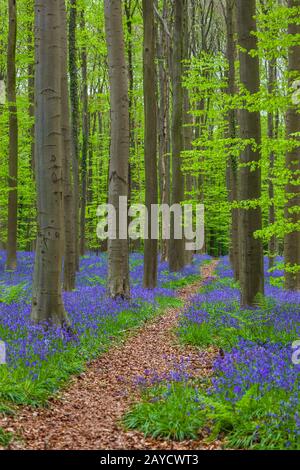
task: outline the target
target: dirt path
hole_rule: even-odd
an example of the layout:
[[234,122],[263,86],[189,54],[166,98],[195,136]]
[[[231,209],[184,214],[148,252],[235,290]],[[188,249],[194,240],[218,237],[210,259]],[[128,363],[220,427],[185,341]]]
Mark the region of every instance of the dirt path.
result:
[[[165,314],[149,323],[122,344],[112,349],[91,363],[86,372],[75,378],[69,387],[57,398],[50,400],[49,408],[32,410],[28,406],[12,417],[0,417],[0,424],[5,430],[12,431],[23,440],[11,444],[10,449],[91,449],[95,450],[106,449],[201,449],[218,447],[218,443],[208,447],[199,441],[170,442],[144,438],[143,434],[133,431],[125,432],[119,424],[122,416],[132,402],[135,392],[131,384],[136,376],[142,375],[146,369],[154,369],[161,373],[172,367],[173,359],[189,358],[194,374],[209,373],[214,355],[213,351],[203,352],[199,362],[199,353],[192,349],[182,348],[175,341],[173,330],[177,323],[181,309],[170,309]],[[192,295],[196,293],[201,285],[200,282],[179,291],[179,297],[187,304]],[[216,265],[215,262],[203,268],[202,273],[203,279],[211,276]],[[125,382],[121,377],[127,377]],[[169,362],[165,358],[172,358]]]

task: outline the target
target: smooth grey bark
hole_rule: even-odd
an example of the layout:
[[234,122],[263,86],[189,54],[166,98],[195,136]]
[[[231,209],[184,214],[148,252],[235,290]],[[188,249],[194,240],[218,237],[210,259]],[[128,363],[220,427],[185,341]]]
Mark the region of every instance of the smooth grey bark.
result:
[[[184,150],[188,151],[192,150],[193,134],[193,117],[190,112],[191,108],[189,90],[184,87],[183,94],[183,138]],[[190,46],[191,40],[191,25],[189,19],[189,1],[185,0],[183,32],[183,57],[185,61],[189,61],[191,57],[191,50]],[[193,176],[189,173],[185,175],[185,180],[186,200],[191,199],[191,195],[193,188]],[[188,265],[192,263],[193,259],[193,252],[190,250],[185,250],[185,264]],[[189,67],[188,62],[184,69],[185,74]]]
[[[115,209],[118,222],[120,213],[120,197],[128,197],[128,173],[129,151],[129,114],[128,91],[128,78],[127,67],[125,57],[125,49],[123,28],[122,21],[122,7],[121,0],[105,0],[105,19],[106,39],[108,51],[109,80],[110,88],[111,128],[110,166],[109,173],[109,203],[113,205]],[[109,296],[113,298],[121,297],[128,298],[130,294],[129,277],[129,269],[128,240],[120,238],[119,224],[117,222],[116,240],[108,239],[108,283],[107,287]]]
[[72,158],[71,151],[71,129],[70,120],[69,95],[67,61],[67,21],[65,0],[60,0],[60,6],[61,28],[61,110],[62,147],[63,167],[64,197],[64,260],[63,283],[63,287],[65,291],[71,291],[75,289],[76,267],[76,255],[75,226],[74,222],[75,218],[74,201],[74,197],[71,172],[71,162]]
[[[4,70],[4,64],[0,64],[0,88],[1,92],[0,101],[0,118],[3,112],[5,101],[5,97],[1,94],[5,91]],[[6,220],[4,225],[4,220],[0,220],[0,238],[2,233],[6,232]],[[1,237],[0,240],[0,249],[5,251],[6,247],[6,243]],[[4,45],[0,40],[0,55],[5,56],[4,49]]]
[[62,299],[62,285],[61,280],[64,231],[63,210],[63,169],[62,146],[61,117],[61,67],[60,0],[46,0],[42,2],[35,0],[35,98],[36,102],[35,115],[35,163],[37,194],[37,210],[38,214],[37,229],[37,241],[34,272],[31,318],[34,322],[43,322],[62,326],[69,323]]
[[[164,25],[168,25],[168,14],[169,16],[168,0],[164,0],[163,5],[162,20],[157,28],[157,53],[158,63],[159,95],[158,126],[159,158],[159,181],[160,203],[170,205],[170,140],[170,85],[169,68],[170,62],[169,57],[170,39],[165,29]],[[168,251],[169,245],[167,240],[161,239],[161,261],[168,261]]]
[[[86,242],[85,238],[86,216],[87,190],[87,165],[89,141],[89,131],[88,98],[87,66],[87,47],[84,45],[81,52],[81,62],[82,84],[82,140],[81,163],[81,193],[80,216],[80,254],[82,257],[85,253],[85,248]],[[85,26],[85,20],[84,13],[82,10],[81,17],[81,29],[84,30]]]
[[[236,0],[226,0],[226,17],[227,47],[228,73],[228,85],[227,92],[232,98],[235,94],[235,64],[237,53],[235,39],[236,26],[235,21],[235,12]],[[239,280],[239,236],[238,231],[239,209],[234,208],[231,209],[230,258],[231,263],[234,273],[235,280]],[[229,202],[232,203],[238,200],[238,163],[236,157],[231,155],[228,160],[228,182]],[[227,116],[228,126],[227,137],[234,140],[237,136],[236,121],[236,110],[230,109]]]
[[135,145],[135,140],[134,117],[134,110],[133,106],[134,100],[133,101],[134,83],[134,70],[133,57],[132,24],[134,12],[137,6],[137,2],[136,0],[134,6],[132,0],[125,0],[124,4],[126,17],[126,24],[128,37],[127,44],[128,69],[129,91],[129,123],[130,143],[130,147],[131,151],[134,151]]
[[[269,224],[271,225],[275,223],[275,216],[274,185],[273,180],[274,176],[275,154],[273,149],[269,156],[269,171],[268,180],[269,206]],[[268,92],[271,97],[276,89],[277,74],[277,70],[276,59],[271,59],[268,63]],[[277,114],[277,119],[274,115],[274,111],[268,113],[268,138],[272,141],[278,137],[278,111]],[[269,240],[268,249],[268,254],[269,268],[273,268],[276,254],[276,238],[274,234]]]
[[79,127],[78,123],[79,117],[78,81],[77,74],[78,74],[77,67],[77,47],[76,43],[77,31],[77,0],[70,0],[69,27],[69,65],[70,87],[71,126],[72,150],[72,175],[74,199],[74,227],[75,249],[75,261],[77,272],[79,269],[79,200],[80,202],[79,193]]
[[[28,22],[28,33],[27,37],[28,43],[28,55],[30,58],[28,66],[28,103],[29,101],[28,114],[32,120],[32,124],[29,130],[29,135],[31,142],[31,166],[33,176],[34,174],[34,61],[32,56],[34,55],[33,34],[33,23],[31,19]],[[31,14],[31,5],[28,5],[28,14],[32,15]]]
[[8,32],[7,61],[7,94],[9,118],[9,149],[8,196],[7,248],[6,269],[11,270],[15,270],[17,266],[17,226],[18,192],[17,188],[18,180],[18,125],[16,95],[16,41],[17,27],[16,4],[16,0],[8,0],[9,27]]
[[149,238],[144,241],[144,274],[143,283],[145,288],[156,288],[157,282],[158,240],[151,237],[152,230],[151,215],[152,205],[159,203],[158,202],[157,159],[157,108],[156,85],[155,60],[155,33],[154,10],[153,0],[143,0],[142,4],[143,8],[144,41],[143,52],[143,73],[144,95],[144,111],[145,127],[144,148],[145,170],[145,197],[146,207],[148,211],[148,224]]
[[[255,208],[240,207],[239,212],[239,249],[240,253],[239,266],[241,289],[241,306],[255,306],[257,294],[264,294],[263,248],[261,240],[254,238],[254,233],[262,228],[262,217],[260,204],[261,190],[260,148],[261,144],[261,124],[259,111],[251,112],[247,109],[239,109],[240,139],[251,139],[255,144],[248,144],[245,149],[241,152],[240,159],[242,166],[239,171],[239,200],[242,206],[249,201],[257,202]],[[249,52],[257,49],[257,38],[253,33],[257,30],[255,17],[256,13],[256,0],[237,0],[237,21],[240,67],[240,82],[251,95],[258,92],[260,87],[259,64],[259,58],[250,56]],[[254,169],[249,168],[251,163],[255,165]]]
[[[300,187],[299,183],[300,161],[300,145],[294,145],[292,150],[288,151],[286,155],[286,168],[289,173],[289,179],[286,188],[286,196],[285,217],[287,223],[300,224],[300,214],[299,210],[300,204]],[[300,264],[300,230],[293,229],[291,232],[286,234],[284,240],[284,259],[287,266],[299,268]],[[298,105],[293,104],[291,100],[289,109],[286,114],[286,133],[287,139],[295,141],[294,133],[299,133],[300,129],[300,117]],[[289,48],[288,58],[289,84],[291,87],[296,75],[299,77],[300,71],[300,45],[294,45]],[[290,290],[300,290],[300,271],[298,268],[297,272],[293,272],[285,271],[285,287]],[[292,36],[300,33],[300,25],[294,21],[289,23],[288,34]],[[300,0],[288,0],[288,8],[300,7]],[[300,141],[298,136],[296,141]]]
[[[275,223],[274,178],[275,153],[273,148],[269,155],[268,184],[269,207],[268,216],[268,222],[270,226]],[[277,60],[275,56],[267,59],[267,75],[268,83],[267,87],[269,96],[272,97],[276,91],[277,83]],[[278,138],[279,121],[279,110],[274,111],[268,112],[267,121],[267,133],[269,141],[272,144],[274,140]],[[268,265],[269,269],[273,268],[275,262],[277,241],[275,235],[273,235],[268,242]],[[267,16],[272,10],[277,1],[262,0],[261,4],[262,12]],[[270,25],[266,24],[265,28],[267,32],[270,28]]]
[[[92,139],[90,139],[88,151],[88,168],[87,189],[87,201],[89,204],[92,203],[93,199],[93,189],[94,191],[93,184],[93,171],[94,151],[94,147]],[[91,136],[94,136],[96,132],[97,117],[97,113],[89,113],[89,117],[88,119],[90,130]]]
[[[128,91],[129,101],[129,125],[130,147],[130,155],[128,169],[128,207],[131,203],[131,196],[133,189],[134,182],[132,176],[131,159],[134,155],[135,151],[135,121],[134,114],[135,116],[134,103],[134,75],[133,52],[133,44],[132,23],[134,11],[137,5],[137,1],[135,0],[134,6],[132,0],[124,0],[124,7],[126,18],[127,40],[126,48],[127,52],[128,68],[129,92]],[[129,240],[129,247],[133,250],[138,244],[140,240],[132,241]]]
[[[182,75],[183,68],[182,64],[183,56],[183,17],[185,0],[177,0],[174,4],[174,22],[173,45],[172,73],[173,95],[172,124],[172,204],[180,204],[184,199],[184,177],[181,168],[181,152],[183,149],[183,98]],[[169,246],[169,265],[170,271],[179,271],[185,267],[185,257],[184,240],[183,236],[179,239],[175,239],[174,234],[174,217],[172,213],[171,220],[171,234]]]
[[[133,21],[135,12],[140,3],[139,0],[124,0],[124,6],[126,18],[127,40],[126,48],[127,52],[129,88],[129,124],[130,146],[130,151],[128,185],[128,206],[130,206],[132,198],[133,193],[141,192],[140,183],[137,179],[132,177],[133,171],[133,166],[130,161],[135,157],[136,147],[135,117],[135,106],[134,91],[135,85],[134,62],[134,46],[133,39],[134,35],[133,26]],[[129,246],[132,251],[140,251],[141,245],[141,239],[129,240]]]

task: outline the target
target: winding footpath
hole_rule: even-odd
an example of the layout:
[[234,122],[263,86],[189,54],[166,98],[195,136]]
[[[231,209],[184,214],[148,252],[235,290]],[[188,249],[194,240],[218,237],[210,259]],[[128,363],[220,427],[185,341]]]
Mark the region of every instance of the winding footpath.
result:
[[121,343],[89,364],[85,373],[73,379],[66,389],[49,402],[48,408],[33,409],[29,407],[22,407],[15,415],[0,417],[0,427],[19,436],[10,444],[9,449],[42,449],[83,450],[118,449],[126,450],[173,449],[184,450],[221,448],[221,444],[217,441],[210,445],[204,443],[200,435],[198,441],[187,441],[179,442],[158,440],[144,437],[141,433],[134,431],[125,431],[119,421],[138,395],[138,390],[133,384],[136,376],[143,376],[146,369],[155,370],[160,374],[172,369],[174,361],[189,359],[193,375],[202,376],[210,373],[215,352],[212,348],[202,352],[191,348],[183,347],[178,344],[174,332],[180,313],[188,304],[193,295],[197,293],[204,279],[211,277],[216,266],[216,261],[202,268],[202,276],[197,283],[178,291],[178,297],[184,301],[184,307],[178,309],[168,308],[162,316],[157,317],[132,334]]

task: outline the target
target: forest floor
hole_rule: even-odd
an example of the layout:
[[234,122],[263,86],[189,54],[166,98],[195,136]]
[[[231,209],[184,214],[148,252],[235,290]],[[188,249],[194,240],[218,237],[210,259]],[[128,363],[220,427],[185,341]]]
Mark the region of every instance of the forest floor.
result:
[[215,261],[203,267],[199,281],[178,291],[178,296],[183,302],[183,308],[169,308],[161,315],[134,332],[122,342],[90,363],[86,371],[73,379],[70,385],[57,396],[49,401],[47,408],[22,407],[15,415],[0,417],[0,425],[5,431],[12,432],[16,436],[9,445],[8,449],[84,449],[88,450],[111,449],[175,449],[182,450],[223,448],[221,442],[206,444],[203,439],[183,441],[180,442],[147,438],[141,433],[136,431],[126,431],[120,420],[139,395],[139,389],[136,385],[137,377],[147,375],[147,370],[155,370],[159,375],[170,372],[174,364],[189,359],[189,373],[195,377],[206,376],[211,373],[212,365],[217,352],[216,348],[211,347],[201,352],[199,362],[199,349],[180,345],[174,331],[181,313],[188,305],[193,295],[197,293],[204,280],[212,276],[217,263]]

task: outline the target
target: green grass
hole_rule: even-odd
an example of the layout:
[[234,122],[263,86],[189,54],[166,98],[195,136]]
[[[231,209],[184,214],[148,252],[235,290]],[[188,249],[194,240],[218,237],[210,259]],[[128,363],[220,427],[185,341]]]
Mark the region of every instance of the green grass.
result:
[[87,275],[85,279],[88,284],[88,285],[93,286],[102,285],[106,285],[106,279],[103,278],[97,275],[95,275],[91,277]]
[[22,283],[15,285],[10,286],[6,286],[4,283],[0,283],[0,303],[11,304],[15,302],[19,302],[25,300],[27,296],[27,284],[26,282],[22,282]]
[[179,330],[179,338],[181,343],[189,345],[196,346],[200,348],[204,348],[214,344],[218,343],[218,337],[214,338],[210,327],[206,322],[200,325],[196,325],[190,324],[186,326],[183,331]]
[[172,289],[176,290],[192,284],[200,280],[200,274],[193,274],[195,275],[190,275],[182,278],[173,280],[165,283],[161,286],[164,288]]
[[290,394],[280,389],[274,389],[265,393],[263,397],[258,393],[256,384],[235,404],[206,394],[206,385],[195,382],[185,383],[175,383],[153,387],[144,391],[140,402],[133,405],[131,409],[123,418],[123,424],[126,430],[136,429],[148,436],[155,438],[170,439],[181,441],[187,439],[198,439],[204,428],[206,436],[204,441],[208,443],[217,439],[222,440],[224,448],[229,448],[259,450],[285,450],[289,441],[289,449],[299,449],[299,432],[291,413],[290,420],[282,420],[282,403],[289,403]]
[[191,323],[184,326],[184,328],[177,330],[178,336],[181,343],[191,345],[199,348],[203,348],[211,346],[216,346],[227,351],[234,347],[243,339],[262,345],[266,343],[280,343],[284,345],[290,344],[297,339],[297,328],[300,324],[295,324],[294,330],[288,331],[284,331],[276,330],[273,325],[255,324],[249,321],[241,316],[239,329],[233,327],[217,326],[212,317],[210,322],[201,324]]
[[196,397],[195,389],[180,383],[174,383],[169,386],[161,386],[148,391],[141,403],[137,403],[124,417],[123,422],[126,429],[137,429],[142,432],[147,436],[176,440],[193,439],[197,437],[199,430],[204,423],[204,417],[202,412],[195,401]]
[[[300,322],[295,324],[293,330],[287,331],[276,329],[273,324],[269,324],[269,317],[274,307],[274,303],[272,299],[268,298],[258,299],[258,308],[255,315],[261,316],[260,321],[253,322],[253,310],[241,310],[238,300],[230,303],[230,311],[228,311],[228,302],[215,302],[211,303],[207,302],[202,303],[201,308],[207,312],[209,316],[208,320],[202,323],[198,323],[190,321],[185,322],[184,317],[181,324],[177,330],[178,336],[181,343],[203,348],[210,346],[217,346],[222,348],[228,350],[237,345],[240,340],[243,339],[262,344],[268,342],[286,345],[290,344],[298,338],[297,329],[300,325]],[[222,324],[221,319],[223,317],[230,318],[236,322],[236,326],[230,326]],[[206,292],[212,287],[206,286],[203,288]]]
[[134,259],[136,260],[131,259],[129,260],[130,270],[130,271],[135,267],[143,265],[143,258],[139,258],[141,259]]
[[12,433],[5,432],[0,426],[0,446],[5,447],[7,447],[12,439],[13,436]]
[[160,309],[164,310],[163,311],[168,308],[180,308],[184,306],[184,302],[180,299],[176,297],[158,297],[157,299]]

